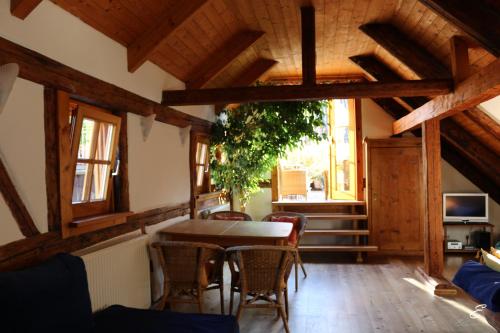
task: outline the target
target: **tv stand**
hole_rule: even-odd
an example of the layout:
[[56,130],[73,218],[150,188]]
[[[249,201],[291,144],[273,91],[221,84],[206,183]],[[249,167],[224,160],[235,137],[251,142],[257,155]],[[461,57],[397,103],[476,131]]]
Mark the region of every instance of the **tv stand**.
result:
[[476,253],[480,248],[475,248],[470,250],[464,249],[458,249],[454,250],[446,248],[447,234],[447,227],[466,226],[475,228],[478,227],[488,228],[490,233],[490,245],[492,244],[493,238],[494,225],[490,223],[486,222],[480,222],[458,221],[454,221],[452,222],[443,222],[444,232],[444,245],[443,243],[445,253]]

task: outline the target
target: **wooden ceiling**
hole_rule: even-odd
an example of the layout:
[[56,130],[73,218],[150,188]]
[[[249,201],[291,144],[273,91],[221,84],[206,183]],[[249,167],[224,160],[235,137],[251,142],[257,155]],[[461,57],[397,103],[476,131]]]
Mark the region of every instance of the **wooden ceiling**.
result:
[[[285,78],[301,76],[301,63],[300,7],[307,2],[300,0],[207,0],[154,50],[147,59],[186,83],[193,78],[208,60],[223,56],[228,47],[238,47],[234,37],[243,31],[260,31],[264,33],[254,44],[241,52],[203,87],[226,87],[259,58],[272,59],[279,62],[263,78]],[[416,0],[316,0],[311,2],[316,12],[316,32],[317,74],[318,78],[363,74],[362,70],[349,60],[350,56],[374,53],[404,78],[414,79],[418,76],[358,29],[363,23],[390,22],[412,39],[432,53],[444,64],[449,67],[449,39],[454,35],[465,34]],[[52,0],[57,4],[116,41],[128,47],[141,38],[145,32],[156,27],[165,16],[175,12],[177,0]],[[472,68],[483,67],[496,58],[480,47],[469,49]]]
[[[474,73],[494,62],[500,51],[500,3],[494,0],[242,0],[51,0],[88,24],[126,47],[128,51],[129,70],[134,71],[148,60],[186,83],[187,89],[236,87],[250,85],[257,80],[296,84],[302,75],[301,22],[301,6],[313,6],[315,11],[316,67],[317,82],[369,80],[385,81],[391,77],[401,79],[432,79],[452,76],[450,39],[458,35],[467,45],[469,72]],[[500,202],[500,165],[494,165],[488,170],[480,154],[489,154],[486,160],[498,162],[500,149],[500,125],[476,108],[456,115],[446,125],[442,135],[447,149],[442,156],[448,156],[453,165],[481,188],[493,186],[494,197]],[[394,117],[398,118],[421,105],[422,100],[382,98],[373,99]],[[24,18],[41,0],[11,0],[13,14]],[[358,56],[366,56],[370,63],[381,63],[372,68],[356,61]],[[484,171],[484,176],[478,182],[473,168]],[[382,67],[382,77],[376,71]],[[472,167],[464,166],[466,160]],[[459,135],[466,131],[466,137]]]

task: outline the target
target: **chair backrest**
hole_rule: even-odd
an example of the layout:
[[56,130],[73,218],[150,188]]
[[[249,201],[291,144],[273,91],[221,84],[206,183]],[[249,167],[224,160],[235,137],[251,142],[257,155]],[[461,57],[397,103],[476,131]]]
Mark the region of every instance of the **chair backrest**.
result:
[[195,289],[201,287],[203,283],[207,281],[208,277],[206,275],[205,264],[212,261],[216,264],[215,268],[222,269],[225,253],[223,248],[214,244],[190,242],[170,241],[152,243],[152,245],[157,251],[160,263],[164,274],[165,284],[170,290],[180,290]]
[[258,245],[254,246],[249,246],[231,247],[226,250],[231,270],[234,271],[234,267],[237,267],[240,273],[241,288],[243,293],[258,293],[260,294],[270,292],[278,293],[284,288],[285,274],[293,262],[293,254],[294,248],[285,246],[269,246]]
[[252,221],[252,217],[249,215],[245,213],[236,211],[221,211],[219,212],[215,212],[210,214],[207,218],[207,220],[229,220]]
[[274,217],[280,217],[285,216],[298,217],[299,219],[299,224],[297,227],[297,240],[300,241],[301,236],[304,234],[308,221],[307,217],[304,215],[300,213],[292,212],[281,211],[279,212],[274,212],[265,216],[262,220],[263,221],[268,221],[268,222],[272,221],[273,216]]

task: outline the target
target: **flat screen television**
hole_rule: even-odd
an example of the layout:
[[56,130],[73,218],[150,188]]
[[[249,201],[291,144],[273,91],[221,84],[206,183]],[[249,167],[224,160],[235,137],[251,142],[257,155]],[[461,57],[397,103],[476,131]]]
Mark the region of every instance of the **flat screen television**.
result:
[[484,193],[443,193],[443,222],[488,222],[488,194]]

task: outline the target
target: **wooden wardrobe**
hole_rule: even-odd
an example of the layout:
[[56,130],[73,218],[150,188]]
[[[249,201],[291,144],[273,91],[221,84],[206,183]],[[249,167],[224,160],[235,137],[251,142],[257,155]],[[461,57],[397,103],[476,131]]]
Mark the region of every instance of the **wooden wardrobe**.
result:
[[372,139],[365,139],[365,145],[367,157],[367,203],[370,234],[369,239],[371,245],[378,245],[380,254],[423,255],[423,214],[424,208],[422,174],[422,149],[421,138],[408,138]]

